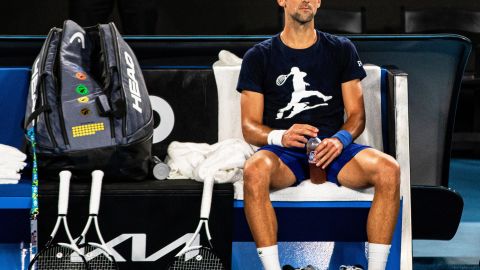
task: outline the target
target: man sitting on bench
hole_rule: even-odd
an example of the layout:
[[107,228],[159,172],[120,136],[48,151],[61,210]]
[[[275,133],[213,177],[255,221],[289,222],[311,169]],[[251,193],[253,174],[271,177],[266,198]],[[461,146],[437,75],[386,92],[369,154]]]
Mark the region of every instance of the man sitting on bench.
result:
[[[360,82],[366,75],[354,45],[346,38],[334,36],[314,29],[314,16],[322,0],[276,0],[285,10],[285,27],[281,33],[256,45],[245,54],[241,69],[237,90],[241,92],[241,111],[243,136],[247,142],[261,147],[246,163],[244,169],[244,201],[245,213],[263,265],[266,270],[280,270],[277,245],[277,221],[269,196],[269,190],[289,187],[309,178],[309,168],[305,146],[308,138],[319,137],[322,141],[315,151],[315,165],[326,170],[327,180],[353,189],[375,186],[375,192],[367,223],[368,249],[368,265],[370,270],[385,269],[399,209],[400,171],[398,164],[394,158],[370,147],[351,142],[363,132],[365,125],[365,115],[362,91]],[[326,223],[330,217],[324,217]],[[344,111],[347,117],[344,122]]]

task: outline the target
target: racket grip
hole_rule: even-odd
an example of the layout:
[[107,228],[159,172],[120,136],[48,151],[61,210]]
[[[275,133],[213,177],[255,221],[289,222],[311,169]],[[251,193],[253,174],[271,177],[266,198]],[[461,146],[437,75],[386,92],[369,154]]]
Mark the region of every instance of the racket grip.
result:
[[60,178],[59,191],[58,212],[59,215],[66,215],[67,213],[68,208],[69,192],[69,188],[71,175],[72,175],[70,171],[68,171],[64,170],[59,173]]
[[204,219],[208,219],[210,214],[212,198],[214,182],[214,178],[208,177],[204,180],[204,184],[202,196],[201,209],[200,217]]
[[90,215],[97,215],[99,210],[100,199],[101,195],[102,183],[104,172],[100,170],[96,170],[92,172],[92,175],[91,195],[89,211]]

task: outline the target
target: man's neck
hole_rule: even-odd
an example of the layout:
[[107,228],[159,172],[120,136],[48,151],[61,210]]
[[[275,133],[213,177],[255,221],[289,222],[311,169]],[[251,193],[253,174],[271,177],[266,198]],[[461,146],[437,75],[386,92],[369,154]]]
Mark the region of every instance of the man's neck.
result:
[[280,33],[280,37],[283,43],[287,46],[294,49],[303,49],[307,48],[311,46],[315,43],[317,39],[317,35],[315,30],[313,26],[313,21],[303,25],[296,23],[292,23],[285,26],[284,30]]

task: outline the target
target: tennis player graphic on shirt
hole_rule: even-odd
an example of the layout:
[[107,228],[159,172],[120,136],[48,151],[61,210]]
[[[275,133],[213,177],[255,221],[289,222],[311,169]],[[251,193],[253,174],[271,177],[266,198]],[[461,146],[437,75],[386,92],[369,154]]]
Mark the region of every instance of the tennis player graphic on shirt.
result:
[[[329,106],[326,102],[332,98],[332,96],[327,96],[323,95],[320,91],[314,90],[307,90],[306,87],[311,85],[303,80],[308,75],[297,67],[292,67],[290,73],[286,75],[281,75],[277,78],[276,83],[279,86],[283,85],[288,78],[288,77],[293,76],[292,81],[294,90],[290,102],[283,108],[279,109],[276,119],[280,119],[284,118],[284,114],[287,111],[291,110],[290,114],[285,117],[285,119],[291,118],[301,112],[306,110],[313,109],[320,106]],[[316,104],[312,106],[309,106],[309,101],[300,102],[305,98],[311,97],[312,96],[316,96],[323,99],[323,103]]]

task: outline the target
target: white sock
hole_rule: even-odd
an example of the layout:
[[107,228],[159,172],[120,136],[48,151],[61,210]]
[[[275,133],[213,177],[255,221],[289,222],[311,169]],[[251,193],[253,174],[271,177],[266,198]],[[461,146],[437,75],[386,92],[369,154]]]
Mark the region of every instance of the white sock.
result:
[[385,270],[390,250],[391,245],[368,243],[368,270]]
[[257,248],[257,254],[258,254],[263,266],[265,270],[281,270],[281,268],[278,255],[278,247],[279,246],[276,245],[272,246],[265,247],[259,248]]

